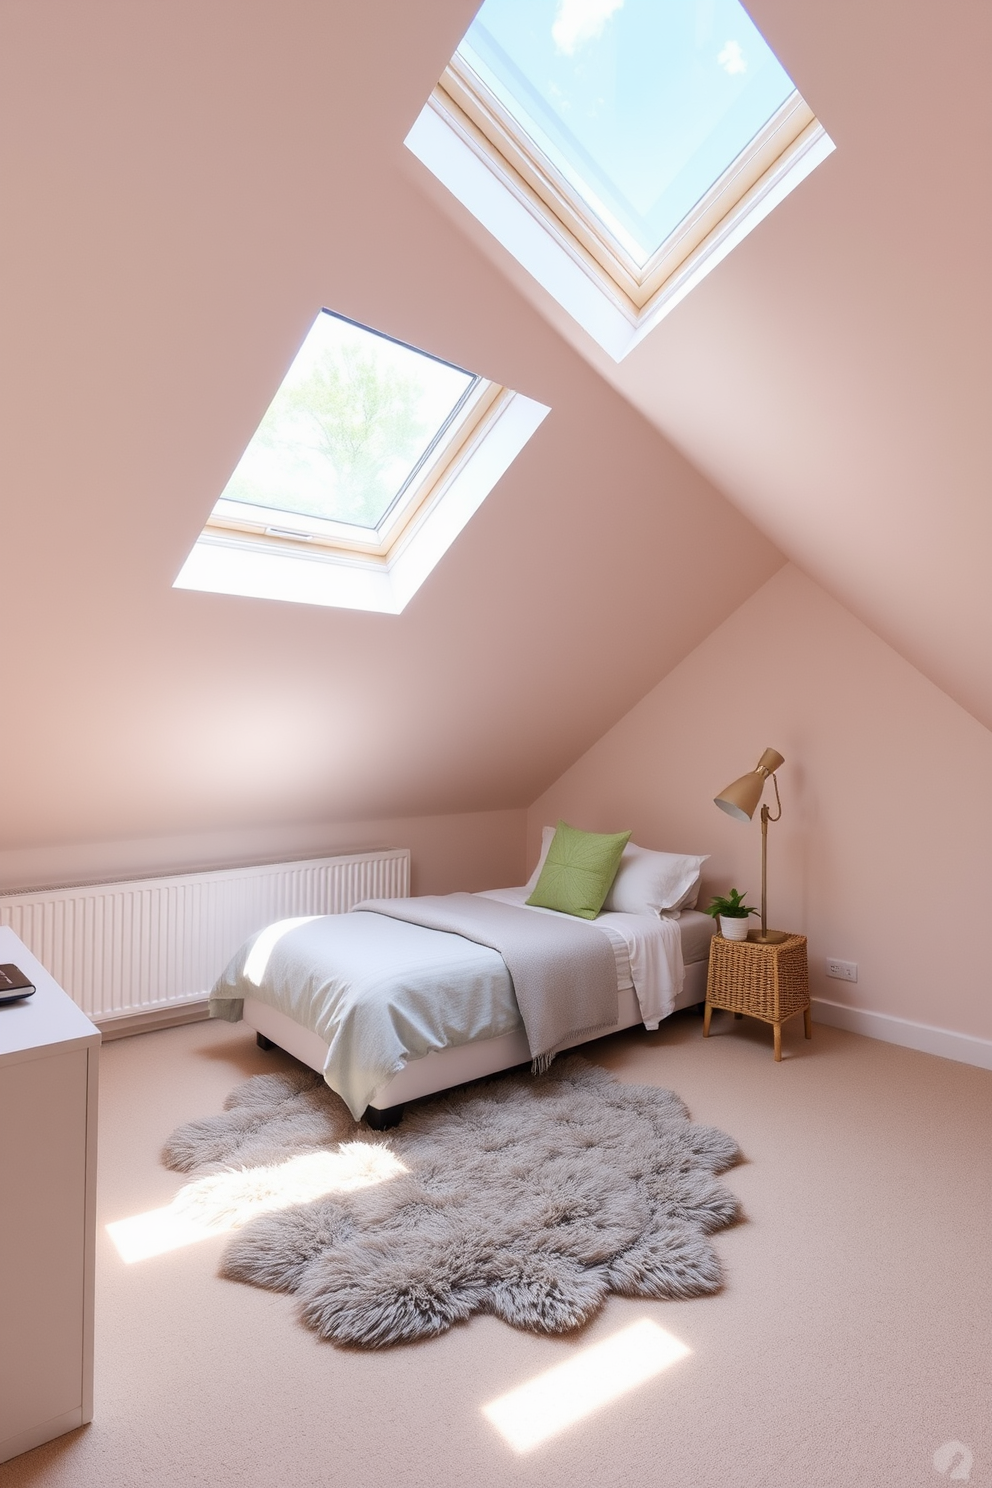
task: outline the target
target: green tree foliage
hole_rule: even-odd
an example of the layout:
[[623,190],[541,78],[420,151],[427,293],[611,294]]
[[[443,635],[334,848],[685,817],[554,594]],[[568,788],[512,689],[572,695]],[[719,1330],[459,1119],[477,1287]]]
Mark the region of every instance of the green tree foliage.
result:
[[[256,436],[262,443],[298,460],[303,454],[312,469],[316,460],[326,465],[335,519],[373,527],[395,496],[404,477],[426,445],[429,431],[419,413],[420,389],[417,379],[378,362],[375,355],[357,345],[346,345],[325,353],[302,380],[281,389],[265,416]],[[330,515],[327,507],[308,500],[294,503],[295,509]]]

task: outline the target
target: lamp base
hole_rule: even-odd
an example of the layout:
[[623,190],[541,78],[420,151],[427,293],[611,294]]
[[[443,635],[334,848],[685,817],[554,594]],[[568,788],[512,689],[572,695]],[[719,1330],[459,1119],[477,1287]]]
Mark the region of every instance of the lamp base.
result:
[[769,945],[770,944],[780,944],[790,938],[791,932],[785,932],[769,930],[762,934],[760,930],[749,930],[747,940],[753,943]]

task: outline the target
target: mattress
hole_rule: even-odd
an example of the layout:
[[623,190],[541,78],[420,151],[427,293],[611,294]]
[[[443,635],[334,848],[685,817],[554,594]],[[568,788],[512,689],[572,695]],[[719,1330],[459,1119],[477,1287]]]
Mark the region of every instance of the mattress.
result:
[[686,965],[708,959],[711,939],[716,929],[716,920],[711,916],[696,910],[682,910],[678,920],[682,948],[683,960]]

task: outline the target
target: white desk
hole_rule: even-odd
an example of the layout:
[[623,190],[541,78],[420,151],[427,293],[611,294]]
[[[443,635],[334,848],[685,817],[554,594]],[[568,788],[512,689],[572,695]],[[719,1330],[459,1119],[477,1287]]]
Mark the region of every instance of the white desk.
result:
[[0,926],[0,963],[14,962],[36,985],[36,994],[23,1001],[0,1006],[0,1427],[0,1463],[92,1419],[93,1325],[97,1103],[99,1032],[8,927]]

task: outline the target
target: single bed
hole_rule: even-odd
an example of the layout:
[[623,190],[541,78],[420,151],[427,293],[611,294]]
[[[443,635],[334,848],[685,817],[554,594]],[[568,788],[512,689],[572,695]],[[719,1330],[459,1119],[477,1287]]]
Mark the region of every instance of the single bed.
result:
[[[505,963],[496,951],[471,940],[390,917],[394,908],[427,901],[379,901],[377,911],[279,921],[248,941],[219,980],[211,996],[211,1015],[249,1023],[263,1047],[276,1045],[319,1072],[344,1099],[355,1116],[380,1129],[399,1121],[405,1103],[531,1061],[531,1049]],[[616,1023],[570,1039],[567,1047],[641,1023],[652,1029],[673,1011],[704,1002],[712,918],[687,909],[671,915],[602,913],[590,924],[609,941],[616,984]],[[525,905],[529,886],[451,898],[495,900],[530,915],[551,915],[556,922],[573,918]]]

